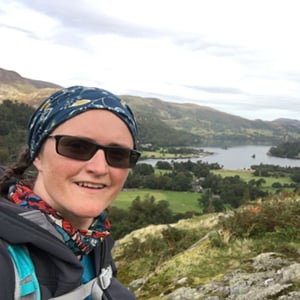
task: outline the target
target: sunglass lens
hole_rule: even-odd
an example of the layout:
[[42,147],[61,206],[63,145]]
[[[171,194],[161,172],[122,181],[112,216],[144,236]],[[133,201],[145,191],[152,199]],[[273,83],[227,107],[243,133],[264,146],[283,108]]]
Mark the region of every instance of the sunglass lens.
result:
[[106,149],[107,162],[112,166],[114,167],[125,168],[129,168],[130,164],[130,154],[131,150],[130,149],[114,148],[110,148]]
[[97,150],[95,146],[93,144],[83,140],[76,138],[64,136],[59,140],[57,147],[57,150],[59,154],[66,156],[70,158],[81,160],[89,160],[94,154]]

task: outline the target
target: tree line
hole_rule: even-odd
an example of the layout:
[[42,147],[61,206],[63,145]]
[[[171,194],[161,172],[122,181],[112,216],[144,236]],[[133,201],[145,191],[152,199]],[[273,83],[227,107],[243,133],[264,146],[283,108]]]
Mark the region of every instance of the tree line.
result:
[[243,180],[239,176],[223,177],[212,173],[211,170],[221,169],[220,165],[216,163],[210,164],[206,162],[199,161],[195,162],[189,160],[185,162],[175,162],[171,163],[164,161],[158,161],[155,168],[148,164],[142,163],[137,165],[129,175],[125,188],[137,188],[157,189],[179,191],[199,191],[199,205],[203,208],[203,212],[221,211],[228,207],[237,208],[247,201],[255,200],[259,197],[264,197],[268,195],[268,192],[262,190],[263,179],[253,180],[247,182]]
[[270,148],[269,153],[274,156],[286,158],[295,158],[300,159],[300,141],[294,141],[292,142],[285,142],[279,144],[279,145]]
[[[277,177],[276,178],[289,176],[295,181],[287,187],[297,190],[300,186],[300,180],[296,177],[297,173],[300,177],[300,168],[284,168],[279,166],[267,165],[253,165],[254,175],[256,177],[247,182],[242,179],[238,175],[234,176],[223,177],[210,171],[221,168],[218,164],[210,164],[200,161],[194,163],[189,160],[185,162],[178,162],[174,161],[171,163],[164,161],[158,161],[155,167],[144,163],[139,164],[131,171],[128,181],[125,186],[127,188],[138,188],[192,191],[192,182],[197,182],[201,187],[198,200],[199,205],[202,209],[202,213],[221,212],[228,209],[234,209],[259,198],[263,198],[268,196],[269,192],[263,189],[263,185],[267,182],[261,176]],[[169,203],[164,200],[157,201],[150,193],[143,200],[139,196],[131,202],[131,206],[127,210],[114,207],[111,208],[109,213],[112,224],[112,230],[115,238],[120,238],[133,230],[144,227],[150,224],[169,224],[184,218],[188,218],[198,213],[190,212],[179,214],[173,214],[169,207]],[[274,188],[280,191],[282,187],[280,183],[274,182]]]
[[[143,163],[138,164],[130,173],[125,184],[124,188],[142,188],[157,189],[177,191],[192,191],[192,188],[195,178],[206,177],[212,169],[221,169],[220,165],[216,163],[211,164],[200,161],[194,163],[189,160],[185,162],[174,162],[171,164],[162,160],[157,163],[155,168],[149,164]],[[159,169],[158,173],[154,172]]]
[[9,100],[4,100],[0,105],[0,164],[4,165],[14,161],[19,154],[26,143],[26,139],[27,125],[30,117],[34,111],[33,107],[26,104],[17,102],[13,102]]

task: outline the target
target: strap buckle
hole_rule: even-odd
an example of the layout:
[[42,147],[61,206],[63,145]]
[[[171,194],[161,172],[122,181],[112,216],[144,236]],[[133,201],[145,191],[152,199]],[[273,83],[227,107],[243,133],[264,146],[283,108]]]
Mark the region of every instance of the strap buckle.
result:
[[112,274],[112,267],[110,265],[106,268],[104,268],[101,270],[101,274],[98,276],[99,282],[99,284],[103,290],[107,289],[109,286],[111,282]]

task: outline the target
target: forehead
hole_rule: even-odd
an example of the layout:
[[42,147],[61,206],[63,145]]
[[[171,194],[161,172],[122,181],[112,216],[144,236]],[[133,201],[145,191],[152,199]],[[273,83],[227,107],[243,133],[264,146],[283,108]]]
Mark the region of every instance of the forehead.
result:
[[52,132],[55,134],[66,134],[87,137],[103,143],[114,143],[118,142],[133,147],[133,139],[131,133],[126,124],[126,123],[113,113],[107,110],[96,109],[94,110],[90,110],[77,115],[61,124]]

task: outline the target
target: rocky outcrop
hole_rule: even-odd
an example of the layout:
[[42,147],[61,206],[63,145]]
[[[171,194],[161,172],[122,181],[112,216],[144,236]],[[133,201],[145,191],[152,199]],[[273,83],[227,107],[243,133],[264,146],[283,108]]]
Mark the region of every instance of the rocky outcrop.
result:
[[[258,300],[269,299],[292,300],[300,299],[300,263],[294,262],[287,259],[281,255],[276,253],[263,253],[253,258],[249,265],[249,271],[238,269],[227,274],[219,281],[214,281],[207,284],[196,287],[183,286],[178,288],[168,295],[161,295],[161,299],[172,300],[194,300],[198,299],[209,300],[219,300],[223,299],[234,300]],[[180,282],[186,282],[182,278]]]
[[[273,248],[279,252],[262,252],[258,255],[257,241],[250,239],[232,239],[223,231],[218,229],[218,219],[226,217],[226,214],[213,214],[195,217],[186,220],[182,220],[175,224],[150,226],[133,232],[117,242],[115,252],[116,261],[120,268],[121,275],[125,280],[129,273],[133,279],[126,284],[137,296],[141,300],[228,300],[276,300],[300,300],[300,263],[299,258],[300,251],[297,242],[293,243],[293,249],[286,243],[287,252],[273,244]],[[166,230],[166,226],[179,229],[190,230],[194,232],[201,230],[203,234],[198,241],[192,244],[183,251],[177,253],[173,256],[153,264],[153,257],[160,255],[159,250],[151,251],[142,245],[150,241],[160,245],[153,237],[162,238],[162,231]],[[136,258],[132,260],[122,258],[128,247],[132,249],[131,255]],[[141,253],[145,252],[145,255],[134,255],[132,251]],[[267,244],[268,240],[259,241]]]

